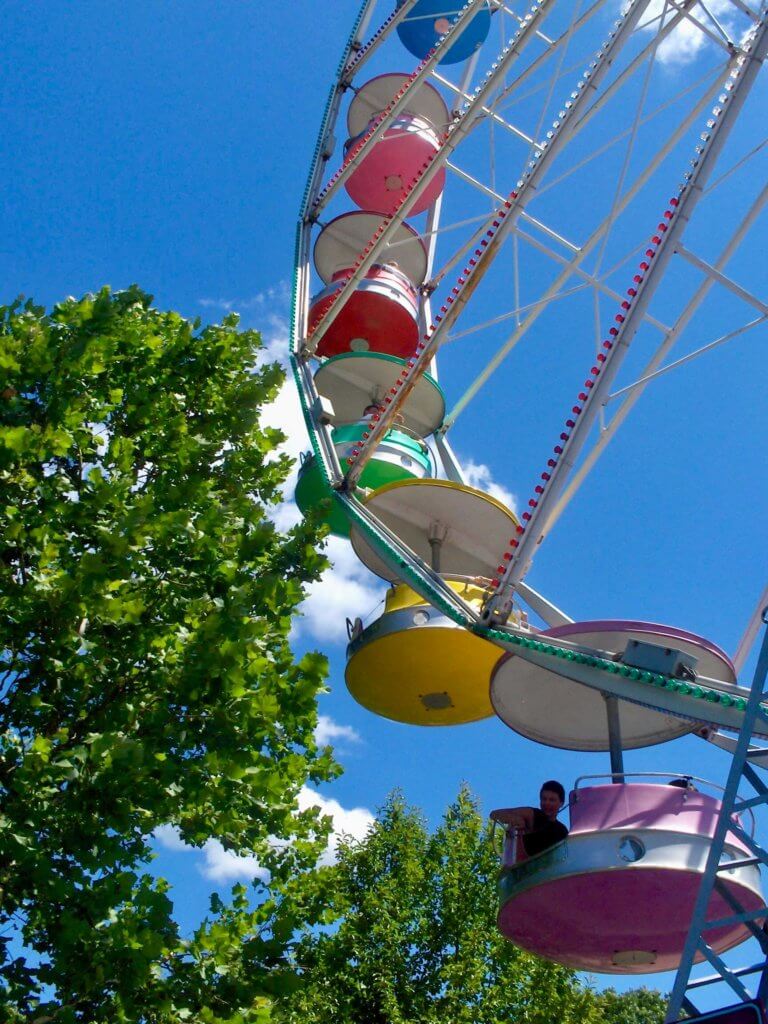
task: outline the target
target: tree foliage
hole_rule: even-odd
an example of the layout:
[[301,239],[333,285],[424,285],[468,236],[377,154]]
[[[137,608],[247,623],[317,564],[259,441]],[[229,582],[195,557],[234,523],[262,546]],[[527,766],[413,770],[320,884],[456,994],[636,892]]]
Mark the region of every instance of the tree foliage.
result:
[[644,987],[620,993],[610,987],[599,994],[599,998],[602,1024],[661,1024],[664,1018],[666,1004],[658,992]]
[[316,579],[324,564],[313,526],[302,525],[281,536],[267,517],[291,464],[276,451],[282,435],[259,424],[259,409],[274,397],[284,377],[279,367],[261,360],[259,334],[238,329],[236,316],[207,328],[151,306],[151,298],[135,288],[64,301],[49,313],[29,302],[0,309],[0,886],[1,1020],[95,1022],[254,1021],[280,972],[281,940],[294,927],[267,904],[253,912],[242,889],[228,906],[214,899],[212,916],[189,942],[181,939],[164,883],[144,872],[152,830],[170,822],[191,845],[216,837],[230,850],[268,857],[271,837],[298,836],[289,856],[312,862],[319,827],[313,811],[296,814],[295,796],[307,779],[326,780],[337,771],[327,751],[318,751],[313,740],[316,704],[327,666],[318,654],[295,661],[286,637],[305,582]]
[[[665,1004],[658,994],[645,990],[641,1012],[635,1012],[636,994],[602,996],[580,983],[575,972],[521,951],[503,939],[496,927],[495,885],[499,858],[491,846],[488,831],[465,788],[447,811],[440,826],[431,835],[417,812],[407,807],[398,794],[390,798],[365,841],[344,843],[337,864],[315,874],[315,885],[326,901],[328,916],[340,919],[336,927],[305,932],[294,952],[303,985],[278,1004],[277,1019],[283,1024],[361,1024],[497,1024],[514,1020],[515,1024],[606,1024],[614,1021],[661,1024]],[[629,1016],[621,1016],[624,1007],[633,1009]]]

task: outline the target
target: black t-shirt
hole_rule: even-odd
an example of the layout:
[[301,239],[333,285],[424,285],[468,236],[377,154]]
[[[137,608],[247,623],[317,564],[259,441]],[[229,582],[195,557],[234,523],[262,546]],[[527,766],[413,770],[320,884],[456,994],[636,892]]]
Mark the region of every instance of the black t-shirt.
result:
[[533,827],[531,831],[522,837],[522,843],[527,856],[533,856],[542,852],[567,837],[568,833],[567,827],[559,821],[550,819],[539,809],[533,809]]

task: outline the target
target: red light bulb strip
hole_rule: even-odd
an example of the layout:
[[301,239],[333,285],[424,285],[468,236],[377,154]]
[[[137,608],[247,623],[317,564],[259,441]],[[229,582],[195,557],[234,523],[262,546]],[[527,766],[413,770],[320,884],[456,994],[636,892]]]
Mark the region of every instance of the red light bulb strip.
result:
[[[622,328],[612,326],[608,331],[609,337],[602,342],[602,351],[596,355],[596,364],[590,368],[590,379],[584,380],[584,390],[578,393],[578,403],[571,408],[572,416],[565,421],[565,430],[560,433],[559,440],[564,443],[553,446],[553,454],[546,461],[547,469],[540,474],[541,482],[534,487],[534,497],[528,501],[529,508],[535,510],[551,482],[574,430],[578,418],[583,412],[592,397],[592,391],[598,378],[605,368],[615,347],[615,341]],[[627,289],[627,299],[621,301],[620,307],[624,312],[616,314],[615,321],[622,326],[626,318],[624,313],[629,311],[650,266],[649,261],[656,255],[656,248],[648,248],[645,253],[646,258],[639,265],[639,272],[633,276],[633,285]],[[534,513],[527,511],[520,516],[525,524],[517,527],[517,536],[509,540],[509,547],[513,550],[505,552],[502,558],[506,563],[505,575],[509,573],[514,561],[514,555],[522,537],[529,528]],[[663,215],[666,222],[658,227],[661,234],[652,236],[652,243],[655,247],[661,244],[661,239],[674,215],[679,198],[673,197]],[[500,580],[495,583],[496,587],[502,585]]]

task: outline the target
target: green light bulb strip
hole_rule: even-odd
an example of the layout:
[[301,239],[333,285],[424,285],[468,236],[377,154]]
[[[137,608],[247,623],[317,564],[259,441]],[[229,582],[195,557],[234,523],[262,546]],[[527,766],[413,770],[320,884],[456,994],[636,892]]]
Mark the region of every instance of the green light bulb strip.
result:
[[482,636],[507,645],[512,645],[536,651],[538,653],[598,669],[605,672],[682,695],[692,697],[725,707],[731,707],[743,712],[746,708],[746,700],[740,697],[731,695],[669,676],[640,669],[579,652],[564,649],[548,643],[495,630],[482,631]]
[[746,708],[746,699],[693,683],[557,646],[544,641],[492,629],[486,630],[462,615],[426,577],[421,575],[401,559],[397,551],[357,511],[352,503],[345,504],[346,512],[379,553],[390,556],[406,582],[417,584],[417,590],[423,594],[425,587],[428,592],[427,598],[431,604],[462,627],[471,629],[476,634],[506,647],[514,646],[534,651],[540,654],[592,668],[653,687],[743,712]]

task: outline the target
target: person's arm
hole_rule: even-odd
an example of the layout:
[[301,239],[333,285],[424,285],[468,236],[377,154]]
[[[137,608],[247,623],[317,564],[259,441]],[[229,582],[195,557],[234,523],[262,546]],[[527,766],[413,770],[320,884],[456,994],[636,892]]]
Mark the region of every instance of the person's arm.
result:
[[506,808],[493,810],[490,814],[490,819],[505,825],[525,830],[529,830],[533,827],[534,817],[534,808],[530,807],[520,807],[516,808]]

